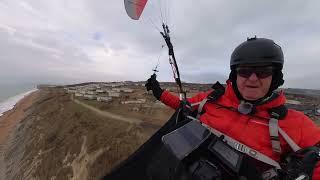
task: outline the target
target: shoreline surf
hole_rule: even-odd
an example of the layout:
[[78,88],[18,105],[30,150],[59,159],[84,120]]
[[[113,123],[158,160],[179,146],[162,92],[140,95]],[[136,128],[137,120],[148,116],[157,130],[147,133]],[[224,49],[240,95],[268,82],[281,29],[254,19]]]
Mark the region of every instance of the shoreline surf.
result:
[[14,108],[16,104],[20,101],[25,97],[38,90],[38,89],[35,88],[35,89],[30,90],[16,95],[8,98],[8,99],[5,100],[0,102],[0,117],[7,112]]

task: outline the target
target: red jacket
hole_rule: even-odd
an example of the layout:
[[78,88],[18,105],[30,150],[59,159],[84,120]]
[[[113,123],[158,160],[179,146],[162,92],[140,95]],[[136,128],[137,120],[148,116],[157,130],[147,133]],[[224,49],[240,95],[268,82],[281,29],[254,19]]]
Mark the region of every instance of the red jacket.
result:
[[[272,150],[271,142],[269,132],[268,120],[256,117],[257,116],[269,119],[270,117],[268,109],[282,105],[286,102],[286,99],[282,91],[279,96],[271,101],[256,107],[256,112],[255,117],[248,115],[244,115],[234,111],[224,108],[220,108],[215,104],[209,102],[204,105],[203,110],[205,113],[200,116],[200,120],[204,123],[250,147],[262,153],[279,162],[280,156]],[[315,145],[320,141],[320,129],[306,116],[301,112],[289,109],[286,117],[279,121],[279,127],[284,131],[302,148]],[[224,95],[217,100],[216,103],[229,107],[237,108],[240,102],[233,90],[231,83],[228,82]],[[164,91],[161,96],[160,99],[163,103],[175,109],[179,108],[180,102],[179,98],[167,91]],[[187,99],[191,104],[200,102],[209,95],[211,91],[200,93],[193,97]],[[283,154],[292,150],[290,147],[280,134],[280,141]],[[320,178],[320,163],[318,163],[314,171],[313,178],[319,180]]]

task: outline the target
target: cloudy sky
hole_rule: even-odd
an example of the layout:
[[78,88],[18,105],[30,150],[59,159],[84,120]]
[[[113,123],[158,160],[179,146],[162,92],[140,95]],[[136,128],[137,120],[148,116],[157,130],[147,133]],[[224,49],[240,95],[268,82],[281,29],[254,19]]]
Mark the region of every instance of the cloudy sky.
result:
[[190,0],[179,1],[165,0],[149,0],[141,20],[137,21],[132,20],[128,17],[124,8],[123,0],[56,0],[52,1],[30,0],[0,0],[0,84],[13,83],[71,83],[93,81],[145,80],[152,74],[152,70],[157,64],[159,58],[158,80],[163,81],[173,81],[171,69],[167,57],[167,49],[161,48],[164,43],[158,31],[162,18],[168,23],[171,29],[171,34],[181,75],[183,81],[194,82],[206,82],[225,81],[229,72],[229,58],[234,48],[248,37],[256,36],[274,39],[283,49],[285,56],[285,64],[284,73],[287,87],[316,88],[320,89],[320,73],[318,69],[320,64],[320,20],[319,15],[320,1],[314,0],[307,1],[293,0],[285,0],[281,1],[273,0],[263,1],[245,0],[239,1],[217,0],[204,0],[200,1]]

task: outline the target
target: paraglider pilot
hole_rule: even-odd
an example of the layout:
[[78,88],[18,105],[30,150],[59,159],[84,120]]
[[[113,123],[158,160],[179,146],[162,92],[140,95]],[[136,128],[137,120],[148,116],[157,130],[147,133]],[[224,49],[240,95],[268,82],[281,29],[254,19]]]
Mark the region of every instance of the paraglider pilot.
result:
[[[306,179],[310,178],[320,180],[320,174],[319,158],[320,129],[309,118],[302,113],[285,107],[286,98],[283,91],[275,91],[284,83],[282,70],[284,63],[284,57],[281,47],[272,40],[263,38],[255,38],[249,38],[237,47],[236,47],[231,56],[230,65],[231,71],[225,87],[218,83],[214,85],[216,88],[207,92],[200,93],[193,97],[187,99],[193,110],[198,111],[197,119],[208,126],[234,139],[250,149],[256,150],[257,154],[255,158],[260,160],[266,157],[264,163],[275,165],[269,162],[277,162],[281,167],[283,175],[281,179]],[[179,98],[168,91],[162,89],[154,75],[146,82],[146,87],[151,90],[156,98],[171,108],[178,109],[181,105]],[[218,94],[214,92],[222,89],[223,93],[210,102],[210,96]]]

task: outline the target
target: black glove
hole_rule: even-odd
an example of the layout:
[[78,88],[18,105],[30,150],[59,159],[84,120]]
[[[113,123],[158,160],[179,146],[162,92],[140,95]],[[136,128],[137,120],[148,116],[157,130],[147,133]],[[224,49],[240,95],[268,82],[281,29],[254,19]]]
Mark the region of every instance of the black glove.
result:
[[147,90],[147,91],[152,90],[154,96],[159,100],[160,100],[161,94],[162,94],[164,90],[162,90],[160,86],[158,81],[156,79],[156,74],[154,74],[147,80],[147,84],[146,82],[145,86]]
[[186,100],[182,100],[180,103],[180,107],[182,112],[184,116],[185,117],[186,117],[192,114],[193,111],[192,108],[191,104]]
[[298,178],[300,176],[306,176],[303,180],[311,179],[312,175],[313,175],[313,171],[317,163],[320,159],[320,148],[316,146],[312,146],[307,148],[301,149],[296,152],[295,152],[288,156],[285,160],[285,164],[283,168],[284,172],[284,180],[289,180]]

